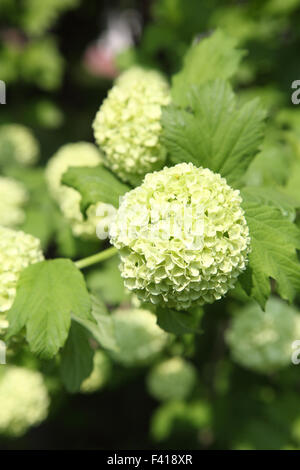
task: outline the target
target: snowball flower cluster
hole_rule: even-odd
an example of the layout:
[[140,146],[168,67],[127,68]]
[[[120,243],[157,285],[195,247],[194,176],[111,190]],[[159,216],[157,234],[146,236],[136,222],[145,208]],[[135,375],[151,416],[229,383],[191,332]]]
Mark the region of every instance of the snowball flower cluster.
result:
[[0,434],[17,437],[23,434],[32,426],[37,425],[47,417],[49,405],[50,402],[47,389],[44,382],[42,374],[36,371],[14,366],[6,366],[1,368],[0,377],[0,401],[1,405],[0,422]]
[[21,271],[29,265],[43,260],[43,255],[40,246],[40,241],[34,237],[21,231],[17,231],[0,226],[0,313],[10,309],[14,300],[16,293],[16,287]]
[[190,163],[182,163],[146,176],[142,185],[125,194],[115,219],[110,230],[111,241],[119,250],[121,260],[120,269],[126,287],[137,294],[142,301],[151,302],[155,304],[161,303],[171,308],[187,310],[191,305],[211,303],[225,295],[234,285],[238,276],[246,267],[247,258],[250,243],[249,232],[241,205],[241,198],[238,190],[233,190],[220,175],[214,173],[208,169],[198,168]]
[[27,200],[28,196],[26,189],[23,184],[10,178],[0,176],[0,221],[2,226],[11,227],[15,227],[23,223],[25,219],[25,213],[23,207]]
[[81,196],[78,191],[61,183],[61,179],[64,173],[71,167],[95,167],[102,163],[101,156],[95,145],[85,142],[77,142],[79,143],[67,144],[60,148],[54,156],[49,161],[46,170],[46,176],[49,188],[52,195],[57,202],[65,218],[70,222],[74,236],[96,238],[96,228],[98,224],[108,227],[113,216],[112,211],[112,206],[100,202],[96,205],[92,205],[88,208],[86,221],[80,209]]
[[133,309],[121,310],[121,309],[114,312],[112,316],[114,324],[118,350],[111,353],[112,358],[126,366],[137,365],[141,365],[149,362],[154,359],[157,355],[165,346],[169,337],[156,323],[156,317],[152,312],[141,309]]
[[24,126],[17,124],[8,124],[0,126],[0,140],[2,151],[17,162],[25,166],[29,165],[33,165],[38,159],[40,150],[39,145],[31,130]]
[[292,346],[293,341],[300,339],[300,315],[291,307],[281,300],[276,298],[270,298],[267,303],[265,312],[256,304],[249,305],[236,314],[226,335],[226,339],[231,351],[231,355],[236,362],[243,366],[258,372],[265,373],[269,373],[287,366],[291,363],[291,356],[293,351]]
[[194,366],[180,357],[175,357],[164,361],[155,366],[151,371],[148,377],[147,382],[149,393],[159,400],[184,399],[190,394],[195,384],[196,378],[196,372]]
[[168,84],[158,72],[146,70],[139,67],[134,67],[120,75],[97,114],[93,124],[95,139],[105,155],[104,163],[124,181],[135,185],[140,183],[146,173],[162,168],[165,162],[166,150],[159,141],[162,129],[161,122],[162,107],[170,103],[170,94]]
[[198,399],[191,401],[177,401],[179,400],[168,401],[164,403],[155,410],[151,420],[151,429],[150,431],[156,441],[162,441],[170,438],[175,430],[186,429],[192,429],[199,435],[202,431],[207,432],[212,426],[213,419],[211,407],[209,402],[203,399]]

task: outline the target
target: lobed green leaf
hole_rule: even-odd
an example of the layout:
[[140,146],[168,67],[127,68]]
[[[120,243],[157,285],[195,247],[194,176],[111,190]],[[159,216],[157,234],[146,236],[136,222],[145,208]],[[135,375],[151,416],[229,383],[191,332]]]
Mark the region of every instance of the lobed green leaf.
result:
[[182,312],[171,309],[160,307],[158,307],[156,311],[157,319],[157,324],[165,331],[176,335],[180,335],[200,332],[199,325],[200,318],[201,312],[199,309],[195,309],[189,312]]
[[100,202],[111,204],[117,208],[119,205],[119,198],[125,194],[130,188],[126,185],[122,183],[108,170],[101,165],[94,167],[73,167],[69,168],[62,178],[62,183],[79,191],[82,197],[81,204],[81,209],[83,213],[87,210],[90,205]]
[[89,335],[86,329],[74,321],[72,321],[69,336],[62,350],[61,354],[60,373],[62,381],[68,392],[73,393],[78,392],[82,383],[91,373],[93,369],[93,364],[94,352],[91,347],[89,341]]
[[184,59],[184,63],[182,69],[173,77],[172,84],[172,93],[173,101],[177,104],[184,105],[188,105],[187,90],[191,85],[200,85],[208,81],[215,80],[216,78],[227,79],[233,76],[237,70],[241,60],[245,52],[236,48],[237,44],[236,39],[230,37],[220,30],[217,30],[210,36],[201,40],[197,44],[193,44],[187,52]]
[[16,297],[13,305],[8,314],[9,326],[8,337],[15,335],[25,326],[26,332],[26,338],[29,344],[31,351],[45,358],[52,358],[64,344],[67,338],[71,321],[71,313],[82,319],[91,319],[91,301],[82,274],[71,261],[66,259],[56,259],[33,264],[22,271],[18,284]]
[[217,80],[199,87],[192,87],[187,95],[188,108],[182,108],[171,105],[163,109],[162,122],[163,127],[162,140],[169,152],[171,163],[191,162],[197,166],[208,168],[226,178],[229,184],[236,186],[240,185],[241,179],[257,152],[263,136],[265,112],[261,107],[257,99],[252,100],[241,107],[237,107],[235,96],[228,82]]
[[300,247],[300,230],[289,219],[283,216],[281,211],[277,207],[273,207],[269,205],[263,205],[252,195],[244,193],[244,200],[243,205],[247,222],[249,226],[251,239],[251,252],[249,255],[249,266],[245,274],[240,276],[239,280],[242,286],[248,294],[258,302],[263,309],[271,291],[270,278],[276,281],[277,291],[282,298],[291,301],[300,290],[300,267],[297,255],[297,251]]

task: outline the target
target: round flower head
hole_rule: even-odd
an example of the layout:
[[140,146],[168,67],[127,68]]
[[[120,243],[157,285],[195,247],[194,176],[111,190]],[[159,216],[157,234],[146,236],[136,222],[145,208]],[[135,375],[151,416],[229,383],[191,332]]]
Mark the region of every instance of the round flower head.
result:
[[119,249],[121,260],[120,269],[126,287],[137,294],[142,301],[150,301],[155,304],[162,303],[171,308],[187,310],[191,305],[211,303],[225,295],[227,291],[233,287],[237,277],[245,268],[250,241],[248,229],[241,206],[241,198],[238,191],[227,185],[226,180],[208,169],[197,168],[192,164],[183,163],[172,167],[147,175],[142,185],[125,194],[115,219],[110,229],[111,242]]
[[153,396],[159,400],[184,399],[190,394],[195,384],[196,378],[196,372],[194,366],[183,359],[179,357],[174,357],[174,358],[166,360],[153,368],[148,377],[147,383],[149,391]]
[[40,246],[40,241],[34,237],[21,231],[17,231],[0,226],[0,312],[4,312],[10,308],[14,300],[16,292],[16,287],[21,271],[29,265],[43,260],[43,255]]
[[184,433],[184,436],[189,435],[186,429],[193,430],[197,436],[203,430],[204,432],[211,429],[213,421],[211,406],[206,400],[200,399],[189,401],[184,401],[174,400],[166,402],[157,407],[152,416],[150,426],[150,431],[153,437],[157,441],[163,441],[172,437],[173,433],[177,431],[177,438]]
[[111,370],[111,365],[110,360],[107,356],[103,351],[99,350],[95,352],[94,359],[94,365],[93,370],[90,376],[84,380],[81,386],[81,392],[86,394],[93,393],[101,389],[107,382],[109,378]]
[[39,145],[31,130],[24,126],[17,124],[8,124],[0,126],[0,141],[2,150],[11,158],[23,165],[30,165],[34,164],[38,160],[39,154]]
[[25,219],[25,214],[23,210],[23,207],[27,200],[28,196],[27,192],[25,188],[21,183],[10,178],[0,176],[0,222],[2,226],[9,227],[15,227],[23,223]]
[[19,367],[7,365],[0,370],[0,400],[1,404],[0,423],[0,434],[17,437],[23,434],[32,426],[37,425],[47,417],[49,405],[49,398],[47,389],[44,383],[43,376],[39,372]]
[[236,314],[226,335],[226,339],[231,351],[232,356],[235,361],[241,365],[250,369],[263,373],[268,373],[287,366],[291,363],[292,345],[293,341],[299,339],[300,335],[300,315],[291,307],[281,300],[276,298],[270,298],[267,304],[265,313],[257,304],[249,305]]
[[46,170],[46,176],[51,193],[58,203],[63,214],[70,223],[74,235],[80,237],[91,237],[96,238],[96,228],[97,224],[109,225],[112,217],[112,206],[100,202],[96,205],[92,205],[88,208],[86,221],[81,212],[80,208],[81,194],[76,190],[66,186],[61,183],[61,179],[63,175],[69,167],[95,167],[102,163],[101,156],[97,148],[93,144],[84,142],[63,145],[49,161]]
[[124,181],[135,185],[141,182],[145,174],[163,167],[166,157],[166,149],[160,144],[162,106],[169,104],[170,96],[168,84],[158,72],[146,70],[139,67],[134,67],[120,75],[97,114],[93,126],[96,141],[105,154],[104,163]]
[[114,324],[117,343],[119,349],[111,354],[114,359],[126,366],[137,365],[141,365],[152,361],[165,346],[169,337],[156,323],[156,318],[154,314],[149,311],[141,309],[131,309],[129,310],[118,310],[112,314]]

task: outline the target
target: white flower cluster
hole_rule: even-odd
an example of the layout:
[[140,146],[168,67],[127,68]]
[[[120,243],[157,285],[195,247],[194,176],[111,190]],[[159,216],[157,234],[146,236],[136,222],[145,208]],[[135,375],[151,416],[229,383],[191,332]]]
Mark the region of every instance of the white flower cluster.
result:
[[44,383],[43,376],[39,372],[19,367],[7,365],[1,369],[0,376],[0,401],[1,405],[0,420],[0,434],[17,437],[23,434],[32,426],[37,425],[47,417],[50,402],[47,389]]
[[52,195],[57,202],[63,214],[70,223],[72,228],[73,234],[78,237],[87,237],[96,238],[96,228],[99,223],[102,226],[109,226],[112,216],[111,206],[100,202],[96,205],[92,205],[88,208],[86,221],[80,209],[81,194],[78,191],[61,183],[61,179],[63,175],[69,167],[95,167],[102,163],[101,155],[95,145],[85,142],[77,142],[79,143],[68,144],[61,147],[53,157],[49,161],[46,170],[46,176],[49,188]]
[[40,150],[39,145],[31,130],[24,126],[19,124],[8,124],[0,126],[0,139],[1,147],[17,162],[21,164],[26,166],[35,164],[38,159]]
[[300,314],[293,308],[280,299],[271,297],[267,303],[265,312],[256,304],[247,305],[242,311],[237,312],[226,335],[227,342],[230,348],[233,359],[238,363],[243,366],[258,372],[265,373],[269,373],[291,364],[292,346],[293,341],[300,339]]
[[126,287],[135,293],[143,301],[164,304],[171,308],[187,310],[191,305],[211,303],[225,295],[233,287],[238,276],[245,269],[250,242],[249,232],[241,205],[241,198],[238,190],[233,190],[220,175],[214,173],[208,169],[198,168],[190,163],[183,163],[146,175],[142,185],[125,194],[110,230],[111,243],[119,250],[121,260],[120,269]]
[[180,357],[174,357],[158,364],[151,370],[147,380],[148,389],[151,394],[152,395],[159,400],[170,400],[175,399],[179,400],[184,399],[190,394],[195,384],[196,378],[196,371],[193,365]]
[[17,231],[0,226],[0,313],[10,309],[16,294],[16,287],[21,271],[29,265],[43,260],[43,254],[40,247],[40,241],[34,237],[21,231]]
[[168,334],[163,331],[156,323],[156,316],[149,311],[141,309],[120,310],[115,311],[112,315],[115,329],[115,333],[119,350],[111,353],[112,357],[118,362],[126,366],[142,365],[151,361],[163,350],[168,340]]
[[23,184],[10,178],[6,177],[0,176],[0,221],[2,226],[9,227],[16,227],[24,222],[25,218],[25,213],[23,209],[24,204],[28,201],[28,195],[26,189]]
[[162,129],[161,122],[162,107],[170,103],[170,94],[168,84],[158,72],[146,70],[139,67],[133,67],[120,76],[104,101],[95,118],[93,125],[96,141],[105,155],[104,163],[124,181],[135,185],[141,182],[145,174],[163,167],[166,157],[166,150],[159,141]]

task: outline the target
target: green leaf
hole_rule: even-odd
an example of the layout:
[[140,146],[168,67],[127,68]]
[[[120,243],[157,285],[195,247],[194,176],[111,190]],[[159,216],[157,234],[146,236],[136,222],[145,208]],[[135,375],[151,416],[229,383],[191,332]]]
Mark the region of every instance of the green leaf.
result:
[[62,215],[61,211],[57,210],[55,214],[54,224],[55,234],[56,249],[58,256],[62,257],[73,258],[78,257],[78,249],[77,242],[80,240],[73,236],[72,229],[70,223]]
[[90,205],[98,203],[100,201],[104,203],[111,204],[117,208],[119,205],[119,198],[127,192],[130,188],[126,185],[122,183],[108,170],[101,165],[94,167],[75,167],[69,168],[62,178],[62,183],[66,185],[74,188],[79,191],[82,197],[81,204],[82,213],[86,211]]
[[286,185],[283,190],[288,195],[294,199],[296,199],[300,205],[300,190],[299,192],[300,184],[300,162],[296,161],[292,167],[290,171],[289,177]]
[[205,167],[224,176],[231,185],[237,185],[257,152],[263,137],[265,113],[259,105],[259,101],[255,99],[239,108],[237,107],[235,96],[229,84],[221,80],[217,80],[198,88],[192,87],[187,95],[188,101],[188,109],[183,109],[171,105],[164,109],[162,119],[163,129],[162,140],[169,152],[171,163],[191,162],[195,165]]
[[88,273],[86,278],[88,287],[90,291],[101,296],[104,302],[111,305],[116,305],[125,300],[128,295],[125,290],[123,280],[122,280],[118,266],[120,262],[118,257],[112,257],[95,269]]
[[103,302],[97,297],[91,295],[92,301],[92,314],[93,320],[79,318],[75,315],[72,315],[72,318],[77,322],[86,328],[93,336],[96,341],[105,349],[113,351],[117,351],[118,347],[115,333],[115,329],[112,317],[108,312]]
[[200,333],[199,325],[200,317],[203,311],[199,309],[195,309],[189,312],[182,312],[171,309],[166,308],[158,307],[156,312],[158,325],[164,330],[169,333],[172,333],[176,335],[180,335],[192,333]]
[[263,205],[252,196],[244,194],[243,206],[250,231],[251,241],[251,252],[249,255],[249,266],[245,275],[240,276],[239,280],[246,292],[258,302],[263,309],[267,300],[271,293],[270,278],[275,279],[278,293],[284,299],[292,301],[297,291],[300,291],[300,267],[296,249],[300,247],[300,231],[291,221],[284,217],[278,208],[265,205]]
[[87,330],[77,323],[72,320],[69,336],[62,350],[61,355],[60,373],[62,381],[68,392],[73,393],[79,391],[81,384],[91,373],[93,369],[93,364],[94,352],[89,343],[89,336]]
[[26,211],[26,218],[24,223],[20,228],[21,230],[34,236],[40,240],[42,248],[46,249],[54,233],[53,220],[52,214],[46,211],[39,207],[29,207]]
[[29,193],[29,200],[25,208],[26,218],[20,229],[40,239],[42,248],[46,249],[50,241],[54,234],[54,224],[55,214],[57,210],[53,201],[49,194],[45,179],[44,170],[40,168],[33,168],[11,167],[6,173],[11,177],[23,183],[26,187]]
[[109,316],[110,315],[104,302],[100,297],[92,294],[91,296],[92,306],[92,315],[93,319],[97,321],[99,317],[105,316]]
[[245,52],[236,48],[237,41],[218,29],[214,34],[207,38],[202,39],[198,44],[192,45],[186,54],[184,60],[184,64],[182,70],[172,78],[172,96],[175,103],[182,105],[187,105],[187,100],[186,93],[188,88],[192,85],[200,85],[208,81],[216,80],[216,78],[227,79],[234,75]]
[[52,358],[64,344],[68,335],[71,319],[71,312],[78,317],[84,319],[91,319],[91,302],[82,274],[70,260],[64,259],[57,259],[33,264],[22,271],[18,284],[16,297],[13,305],[8,314],[9,325],[8,336],[10,337],[16,334],[24,327],[26,328],[26,338],[32,352],[40,355],[45,358]]
[[287,144],[283,139],[283,135],[278,132],[278,128],[277,129],[270,125],[266,128],[265,138],[261,146],[261,150],[251,163],[243,178],[246,185],[253,186],[281,186],[285,184],[290,174],[290,168],[294,159],[293,152],[290,145]]
[[296,214],[296,210],[300,205],[300,201],[285,193],[281,188],[248,186],[250,187],[244,187],[241,193],[243,199],[248,200],[251,198],[252,202],[262,205],[269,205],[278,208],[281,212],[284,217],[287,217],[290,221],[294,221]]

